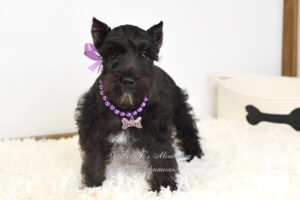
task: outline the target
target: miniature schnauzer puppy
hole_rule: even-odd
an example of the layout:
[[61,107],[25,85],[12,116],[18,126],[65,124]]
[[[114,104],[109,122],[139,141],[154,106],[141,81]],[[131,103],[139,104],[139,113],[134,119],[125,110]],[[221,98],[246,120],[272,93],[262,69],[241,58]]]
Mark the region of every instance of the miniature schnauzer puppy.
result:
[[[158,60],[158,54],[162,45],[163,35],[163,21],[146,30],[132,25],[123,25],[112,29],[104,23],[94,18],[91,30],[94,46],[103,59],[103,65],[101,73],[87,93],[80,98],[76,111],[76,118],[79,135],[79,141],[83,155],[82,174],[84,184],[89,187],[101,186],[105,178],[106,165],[111,161],[109,154],[113,151],[116,144],[120,145],[119,136],[125,138],[121,143],[135,150],[143,150],[148,156],[147,162],[152,169],[158,169],[152,171],[147,181],[150,185],[151,190],[159,192],[162,186],[169,187],[171,191],[177,190],[176,179],[178,168],[176,157],[172,156],[165,158],[154,156],[163,152],[175,156],[174,139],[178,141],[178,146],[188,158],[187,161],[192,160],[195,156],[199,158],[203,155],[199,142],[198,132],[194,118],[191,112],[192,108],[187,102],[188,95],[175,84],[174,80],[164,71],[153,63]],[[165,171],[160,169],[172,169]]]

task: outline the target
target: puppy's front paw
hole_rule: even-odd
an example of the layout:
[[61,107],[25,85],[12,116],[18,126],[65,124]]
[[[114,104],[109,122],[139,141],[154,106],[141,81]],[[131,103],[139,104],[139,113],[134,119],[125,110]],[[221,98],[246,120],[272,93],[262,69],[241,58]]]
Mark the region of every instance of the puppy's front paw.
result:
[[172,192],[177,190],[178,189],[177,186],[176,181],[172,178],[167,176],[163,176],[163,175],[159,177],[157,177],[151,180],[150,185],[151,185],[151,189],[152,191],[156,191],[158,194],[161,190],[161,186],[166,188],[169,187]]
[[195,144],[193,145],[192,145],[188,147],[185,148],[185,153],[187,157],[188,155],[188,159],[185,161],[190,162],[195,156],[198,157],[200,159],[204,154],[199,144]]
[[151,190],[157,192],[158,194],[161,190],[161,186],[165,187],[166,189],[169,185],[170,191],[172,191],[172,192],[177,190],[178,189],[176,183],[168,183],[170,184],[158,185],[158,184],[154,186],[155,185],[151,186]]

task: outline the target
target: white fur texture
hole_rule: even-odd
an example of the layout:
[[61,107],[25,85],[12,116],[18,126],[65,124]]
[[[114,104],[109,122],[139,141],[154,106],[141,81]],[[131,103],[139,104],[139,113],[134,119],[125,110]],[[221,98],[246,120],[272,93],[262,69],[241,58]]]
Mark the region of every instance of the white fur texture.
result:
[[179,166],[180,174],[178,178],[179,191],[172,193],[167,189],[163,189],[160,195],[148,191],[149,187],[145,180],[145,172],[136,163],[128,162],[120,162],[116,159],[110,164],[106,180],[101,188],[82,188],[80,170],[81,158],[77,135],[70,139],[35,141],[31,139],[27,139],[22,142],[18,140],[10,140],[0,141],[0,200],[55,199],[85,200],[102,199],[139,199],[176,199],[180,200],[187,199],[210,199],[214,200],[219,199],[256,199],[288,199],[293,200],[300,199],[300,132],[285,132],[275,129],[260,131],[245,127],[234,125],[227,122],[208,119],[199,123],[202,140],[202,145],[205,155],[201,160],[195,159],[188,163],[179,159]]

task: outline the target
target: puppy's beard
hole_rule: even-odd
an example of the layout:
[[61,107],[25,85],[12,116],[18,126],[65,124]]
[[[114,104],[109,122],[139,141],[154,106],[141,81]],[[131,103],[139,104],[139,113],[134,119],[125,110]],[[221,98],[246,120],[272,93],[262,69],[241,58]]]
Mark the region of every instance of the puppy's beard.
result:
[[120,103],[126,105],[133,105],[134,103],[133,99],[133,95],[131,93],[125,92],[125,94],[124,92],[120,98]]

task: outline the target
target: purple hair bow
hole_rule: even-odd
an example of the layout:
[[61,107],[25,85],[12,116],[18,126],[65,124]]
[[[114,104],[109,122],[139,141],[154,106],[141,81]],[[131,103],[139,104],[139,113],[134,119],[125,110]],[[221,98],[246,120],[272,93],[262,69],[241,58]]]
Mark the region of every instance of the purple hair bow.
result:
[[90,43],[86,43],[85,46],[84,52],[85,56],[86,56],[91,59],[96,61],[96,63],[95,63],[89,67],[88,68],[92,71],[94,72],[98,67],[101,67],[102,63],[102,58],[98,53],[94,45]]

